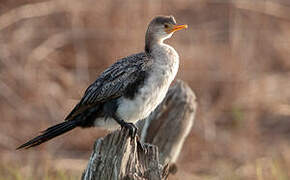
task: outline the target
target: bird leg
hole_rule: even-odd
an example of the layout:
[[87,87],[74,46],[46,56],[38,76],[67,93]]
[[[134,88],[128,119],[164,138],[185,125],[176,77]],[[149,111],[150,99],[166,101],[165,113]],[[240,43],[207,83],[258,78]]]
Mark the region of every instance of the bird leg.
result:
[[128,123],[124,121],[123,120],[124,124],[120,126],[123,128],[129,129],[129,133],[132,139],[134,139],[136,137],[138,129],[133,123]]
[[120,118],[115,115],[113,117],[114,121],[115,119],[117,123],[120,124],[121,127],[124,128],[128,129],[129,131],[129,133],[132,139],[134,139],[136,137],[138,129],[136,125],[132,123],[128,123],[124,121],[124,120]]

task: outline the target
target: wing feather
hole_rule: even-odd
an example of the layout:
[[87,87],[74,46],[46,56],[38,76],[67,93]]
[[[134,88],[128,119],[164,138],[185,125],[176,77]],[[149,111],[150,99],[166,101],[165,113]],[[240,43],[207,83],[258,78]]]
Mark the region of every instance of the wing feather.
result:
[[75,107],[72,111],[66,118],[65,120],[70,120],[77,115],[83,112],[87,109],[92,107],[99,103],[100,103],[122,96],[125,92],[126,88],[131,84],[135,83],[141,73],[147,70],[152,64],[152,59],[144,53],[140,53],[121,59],[107,69],[97,78],[95,82],[88,87],[79,103]]

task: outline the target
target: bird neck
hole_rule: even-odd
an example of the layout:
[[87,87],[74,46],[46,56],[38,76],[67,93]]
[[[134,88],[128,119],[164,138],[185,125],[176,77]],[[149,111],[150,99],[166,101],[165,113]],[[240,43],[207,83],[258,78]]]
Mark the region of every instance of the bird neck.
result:
[[145,52],[150,54],[152,52],[153,48],[156,44],[161,46],[164,45],[163,41],[165,40],[161,38],[158,38],[154,37],[151,33],[147,32],[145,38]]

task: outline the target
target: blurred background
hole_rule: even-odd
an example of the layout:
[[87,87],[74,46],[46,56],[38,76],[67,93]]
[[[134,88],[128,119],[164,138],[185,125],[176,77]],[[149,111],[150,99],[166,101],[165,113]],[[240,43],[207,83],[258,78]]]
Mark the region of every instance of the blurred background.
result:
[[82,96],[87,86],[107,67],[119,58],[142,51],[144,47],[144,37],[148,22],[156,15],[173,15],[179,23],[189,24],[189,28],[185,31],[177,32],[167,43],[171,45],[178,51],[181,61],[178,78],[187,82],[197,95],[199,106],[193,129],[186,141],[177,164],[178,171],[170,180],[189,179],[200,179],[219,180],[230,179],[285,180],[290,179],[290,50],[290,0],[284,0],[112,0],[20,0],[0,0],[0,176],[0,180],[25,179],[79,179],[86,165],[95,139],[108,134],[105,130],[92,128],[85,130],[77,129],[48,143],[32,149],[15,152],[15,148],[51,125],[61,122]]

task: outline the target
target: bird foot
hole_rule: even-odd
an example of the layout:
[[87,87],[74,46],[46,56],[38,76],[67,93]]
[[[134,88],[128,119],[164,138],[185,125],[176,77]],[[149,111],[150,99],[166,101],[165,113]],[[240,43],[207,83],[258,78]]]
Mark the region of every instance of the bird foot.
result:
[[138,129],[133,123],[125,123],[121,125],[123,129],[124,128],[125,128],[129,130],[129,134],[133,140],[135,137],[136,137]]
[[145,154],[147,152],[145,147],[143,143],[141,143],[139,138],[137,135],[137,145],[140,149],[141,147],[141,150],[145,151]]

